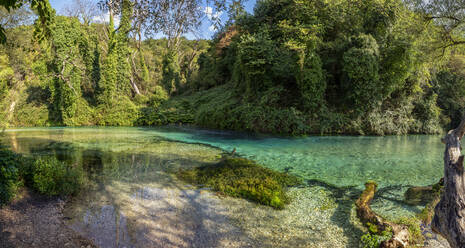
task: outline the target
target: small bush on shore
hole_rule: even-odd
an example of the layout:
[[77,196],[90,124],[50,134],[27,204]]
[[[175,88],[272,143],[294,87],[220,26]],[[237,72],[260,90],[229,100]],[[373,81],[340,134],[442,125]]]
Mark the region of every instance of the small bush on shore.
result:
[[298,185],[302,183],[300,178],[284,173],[274,171],[263,167],[250,160],[239,158],[227,158],[217,164],[204,166],[187,170],[180,170],[178,176],[187,182],[199,185],[204,185],[210,187],[214,190],[230,196],[244,198],[279,209],[283,209],[285,204],[289,203],[289,199],[285,193],[286,187]]
[[67,165],[59,161],[54,157],[45,157],[36,159],[33,166],[33,188],[39,192],[39,193],[51,196],[62,195],[73,195],[77,193],[82,185],[82,177],[83,179],[82,171]]
[[60,196],[74,195],[78,193],[83,183],[83,171],[61,162],[54,157],[31,158],[22,156],[0,146],[0,206],[9,202],[15,195],[20,186],[24,185],[33,189],[42,194],[53,196],[62,195]]
[[382,232],[377,234],[375,233],[369,232],[365,234],[361,237],[361,247],[366,248],[378,248],[383,241],[388,240],[392,237],[392,233],[388,231],[384,231]]
[[18,169],[20,162],[20,156],[10,151],[0,147],[0,206],[9,202],[15,195],[19,186],[22,184],[19,177],[19,169]]

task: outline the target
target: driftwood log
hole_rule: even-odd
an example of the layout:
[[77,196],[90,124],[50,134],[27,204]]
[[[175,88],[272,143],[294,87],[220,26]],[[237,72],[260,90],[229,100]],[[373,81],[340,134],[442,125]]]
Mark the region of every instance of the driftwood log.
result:
[[431,225],[434,232],[435,232],[446,238],[452,248],[461,248],[465,247],[465,184],[463,160],[464,158],[461,154],[461,148],[460,143],[465,131],[465,116],[457,128],[449,131],[442,141],[445,145],[444,160],[444,191],[439,202],[435,208],[435,214]]
[[403,248],[408,246],[409,240],[409,232],[407,227],[405,226],[389,222],[379,216],[371,209],[370,205],[376,191],[377,185],[375,182],[367,182],[365,185],[365,189],[357,200],[356,205],[357,214],[359,218],[364,225],[368,226],[368,222],[372,225],[376,225],[379,231],[391,230],[393,234],[392,238],[381,243],[380,248]]

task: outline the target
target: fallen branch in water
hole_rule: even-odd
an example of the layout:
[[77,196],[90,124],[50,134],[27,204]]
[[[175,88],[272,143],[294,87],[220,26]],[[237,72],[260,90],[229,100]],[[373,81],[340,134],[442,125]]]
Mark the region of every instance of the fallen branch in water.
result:
[[378,215],[371,209],[370,205],[373,199],[377,186],[376,182],[367,182],[365,185],[365,189],[357,200],[356,205],[357,214],[362,223],[366,226],[375,225],[379,231],[391,231],[393,234],[391,239],[384,241],[380,244],[380,248],[400,248],[407,247],[409,243],[409,232],[407,226],[397,224],[387,221]]

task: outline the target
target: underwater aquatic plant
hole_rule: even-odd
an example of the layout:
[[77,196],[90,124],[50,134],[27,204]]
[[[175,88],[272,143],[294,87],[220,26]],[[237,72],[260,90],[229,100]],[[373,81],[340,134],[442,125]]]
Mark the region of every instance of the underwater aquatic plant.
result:
[[245,198],[261,204],[270,206],[277,209],[283,209],[285,205],[289,203],[289,199],[286,193],[286,187],[293,186],[297,186],[303,182],[300,178],[285,173],[279,172],[263,167],[256,163],[250,160],[242,158],[226,158],[216,164],[204,166],[186,170],[180,170],[177,176],[186,181],[198,185],[204,185],[210,187],[214,190],[229,196]]

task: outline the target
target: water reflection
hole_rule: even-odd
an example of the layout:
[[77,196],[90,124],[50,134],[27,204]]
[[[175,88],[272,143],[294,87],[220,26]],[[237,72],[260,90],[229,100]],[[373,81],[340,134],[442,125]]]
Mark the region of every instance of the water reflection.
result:
[[95,211],[87,210],[84,215],[81,223],[77,224],[71,224],[71,227],[90,239],[99,247],[104,248],[127,247],[125,248],[135,247],[132,243],[128,233],[127,218],[117,210],[113,205],[106,205]]

